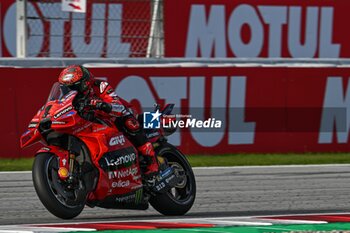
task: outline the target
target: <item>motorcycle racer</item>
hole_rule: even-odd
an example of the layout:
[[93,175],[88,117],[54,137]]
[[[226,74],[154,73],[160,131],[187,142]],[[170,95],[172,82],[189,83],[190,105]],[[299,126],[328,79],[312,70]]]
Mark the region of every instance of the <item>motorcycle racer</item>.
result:
[[[109,84],[108,82],[95,79],[92,73],[86,68],[80,65],[71,65],[62,70],[59,76],[58,80],[62,87],[66,87],[70,89],[78,92],[77,99],[82,98],[89,99],[89,106],[92,106],[96,110],[96,114],[103,117],[112,119],[114,122],[130,140],[142,155],[149,160],[146,170],[144,173],[147,177],[151,177],[157,174],[159,169],[158,163],[156,160],[154,148],[145,135],[143,130],[134,115],[131,109],[131,104],[117,95]],[[94,118],[89,115],[81,117],[91,120]]]

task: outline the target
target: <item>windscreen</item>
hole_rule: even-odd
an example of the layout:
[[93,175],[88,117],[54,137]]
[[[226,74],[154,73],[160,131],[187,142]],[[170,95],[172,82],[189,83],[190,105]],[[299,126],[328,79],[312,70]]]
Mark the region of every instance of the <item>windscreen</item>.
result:
[[[50,93],[48,97],[47,102],[57,100],[59,100],[70,92],[72,92],[69,88],[66,87],[61,85],[57,82],[55,82],[52,87]],[[76,91],[72,91],[74,92]]]

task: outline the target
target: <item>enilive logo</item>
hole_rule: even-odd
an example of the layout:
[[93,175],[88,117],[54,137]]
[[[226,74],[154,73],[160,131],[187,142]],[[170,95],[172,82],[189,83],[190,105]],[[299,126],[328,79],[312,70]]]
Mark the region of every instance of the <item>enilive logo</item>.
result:
[[117,136],[110,139],[109,145],[112,146],[120,144],[120,145],[124,145],[125,141],[125,139],[123,135],[119,135],[121,136]]

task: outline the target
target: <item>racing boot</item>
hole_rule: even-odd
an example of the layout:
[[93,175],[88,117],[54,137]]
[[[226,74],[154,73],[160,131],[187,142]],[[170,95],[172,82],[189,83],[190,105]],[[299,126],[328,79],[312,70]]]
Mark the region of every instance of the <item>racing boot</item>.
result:
[[147,157],[148,161],[148,162],[145,173],[143,174],[147,177],[152,177],[158,174],[159,168],[158,162],[156,160],[155,152],[153,147],[151,143],[149,142],[148,142],[143,145],[137,148],[140,153],[145,157]]

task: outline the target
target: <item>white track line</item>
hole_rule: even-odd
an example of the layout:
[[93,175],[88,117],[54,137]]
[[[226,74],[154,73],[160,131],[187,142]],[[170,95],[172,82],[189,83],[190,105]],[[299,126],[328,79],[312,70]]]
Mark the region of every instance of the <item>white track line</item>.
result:
[[294,220],[278,219],[261,218],[258,219],[261,220],[265,220],[270,222],[274,224],[326,224],[329,222],[323,221],[317,221],[301,220]]
[[231,220],[233,221],[223,220],[215,220],[213,221],[208,221],[208,223],[217,224],[219,225],[220,224],[232,226],[269,226],[273,225],[272,223],[262,222],[253,222],[243,221],[239,221]]
[[297,214],[288,214],[274,215],[258,216],[253,216],[251,217],[260,218],[258,217],[263,218],[276,217],[280,217],[297,216],[304,216],[321,215],[350,215],[350,212],[343,212],[339,213],[335,212],[336,213],[333,212],[329,213],[313,213]]
[[30,171],[1,171],[0,174],[29,174],[33,172]]
[[46,227],[41,227],[25,225],[7,225],[5,226],[0,226],[0,233],[15,232],[23,233],[34,232],[63,232],[82,231],[87,231],[91,232],[92,231],[96,231],[96,229],[90,228],[86,228],[58,227],[50,227],[44,226]]
[[16,230],[0,230],[1,233],[34,233],[34,231],[30,231]]
[[320,165],[315,164],[312,164],[308,165],[271,165],[253,166],[227,166],[203,167],[193,167],[193,170],[215,169],[239,169],[258,168],[299,168],[318,167],[349,167],[350,165],[350,164],[318,164]]
[[[318,164],[320,165],[314,164],[310,164],[312,165],[272,165],[252,166],[225,166],[205,167],[192,167],[193,170],[205,170],[224,169],[240,169],[259,168],[299,168],[318,167],[349,167],[350,165],[350,164]],[[24,174],[31,173],[31,171],[1,171],[0,174]]]
[[70,232],[74,231],[75,232],[82,231],[87,232],[96,231],[96,229],[90,228],[76,228],[58,227],[34,227],[31,229],[35,232]]

